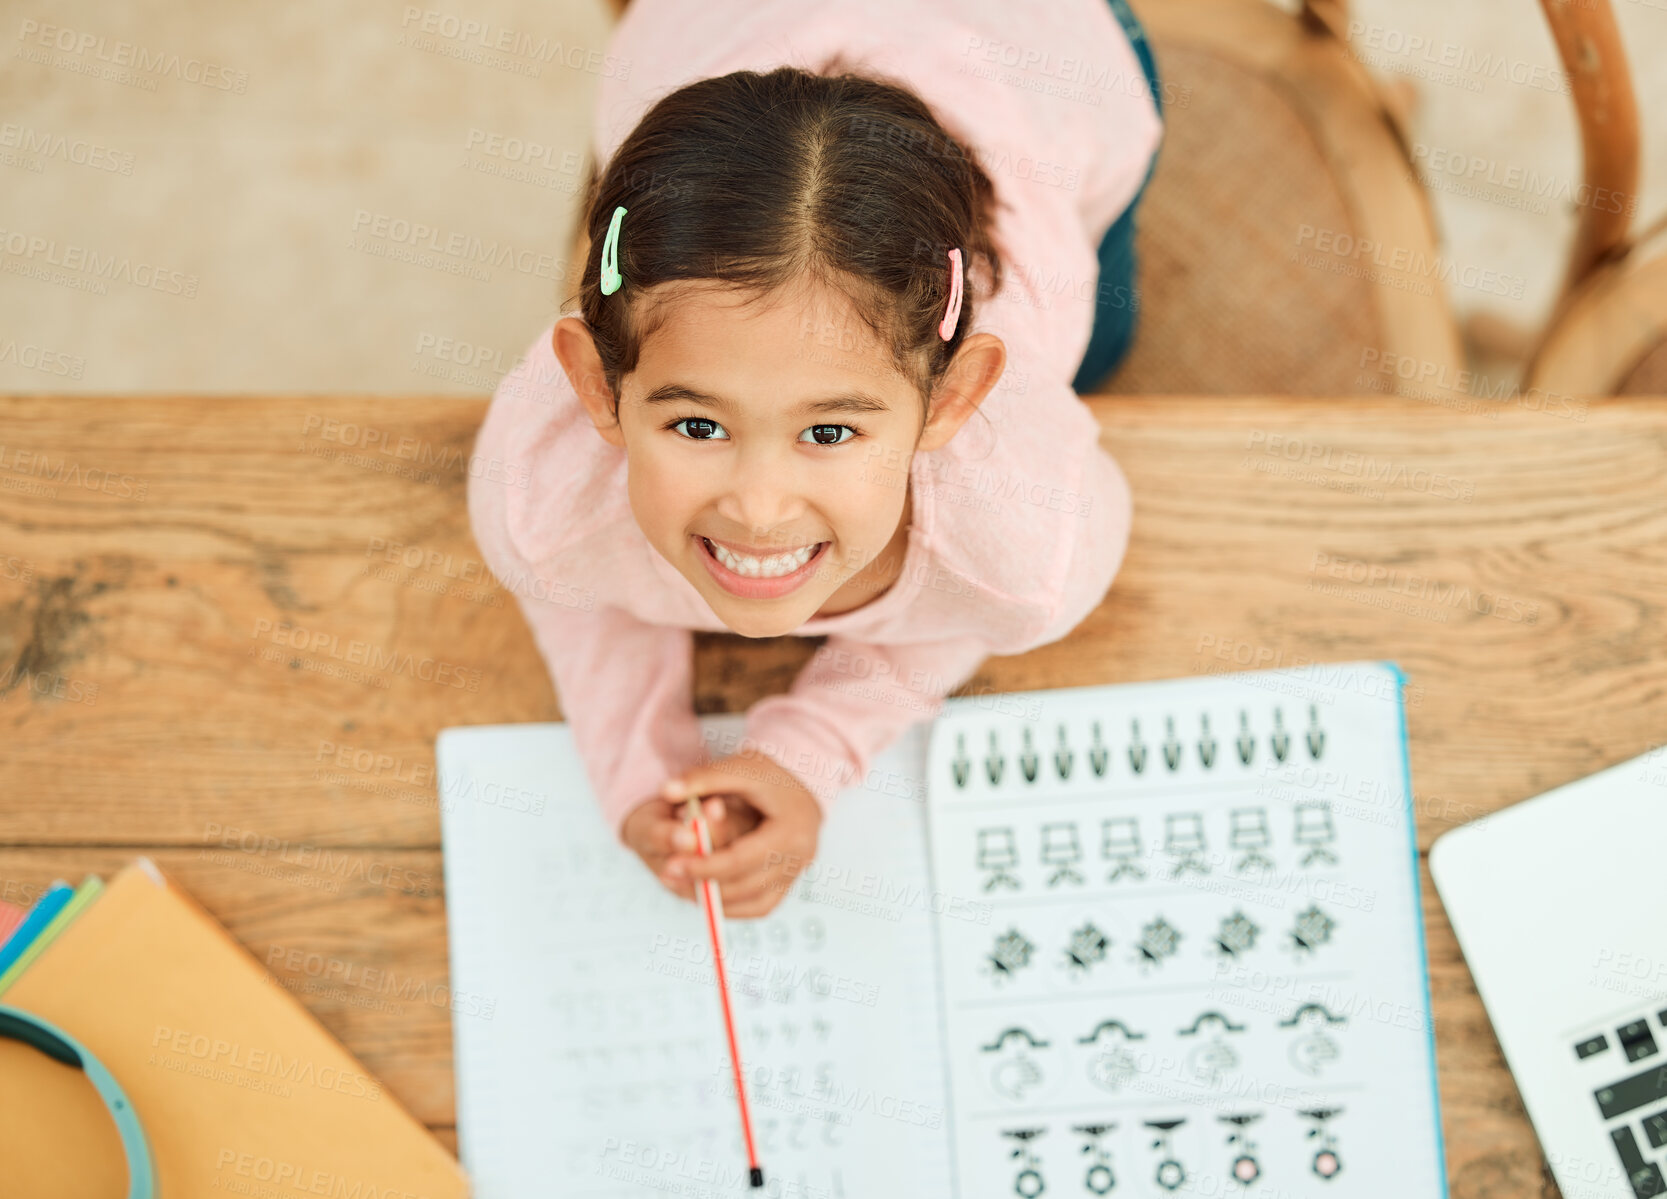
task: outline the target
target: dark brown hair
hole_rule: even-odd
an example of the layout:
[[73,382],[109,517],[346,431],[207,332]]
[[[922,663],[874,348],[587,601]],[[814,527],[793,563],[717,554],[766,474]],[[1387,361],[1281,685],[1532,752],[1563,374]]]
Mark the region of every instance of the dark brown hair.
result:
[[[816,73],[785,65],[764,73],[746,70],[692,82],[657,100],[617,150],[587,191],[583,218],[591,240],[579,298],[617,408],[620,379],[635,369],[642,344],[664,317],[658,296],[642,303],[645,291],[678,279],[715,281],[735,288],[747,305],[808,277],[841,291],[923,396],[922,426],[928,401],[973,320],[978,284],[993,296],[1001,287],[1001,264],[990,234],[997,199],[988,176],[912,90],[877,77],[831,69],[847,66],[837,54]],[[601,252],[615,207],[626,207],[618,241],[617,264],[623,283],[611,296],[600,292]],[[951,289],[950,248],[962,249],[963,304],[955,335],[946,343],[937,334]]]

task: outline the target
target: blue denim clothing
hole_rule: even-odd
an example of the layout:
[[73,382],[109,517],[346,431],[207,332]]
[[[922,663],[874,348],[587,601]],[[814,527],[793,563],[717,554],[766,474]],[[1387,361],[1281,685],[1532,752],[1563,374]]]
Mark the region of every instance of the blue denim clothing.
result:
[[[1092,392],[1123,359],[1132,341],[1138,316],[1139,294],[1136,285],[1135,212],[1156,164],[1156,153],[1141,184],[1127,208],[1110,227],[1099,248],[1100,277],[1096,295],[1096,309],[1090,340],[1072,386],[1079,393]],[[1127,0],[1109,0],[1110,7],[1125,31],[1144,70],[1155,107],[1162,117],[1161,86],[1152,51],[1142,26],[1128,6]]]

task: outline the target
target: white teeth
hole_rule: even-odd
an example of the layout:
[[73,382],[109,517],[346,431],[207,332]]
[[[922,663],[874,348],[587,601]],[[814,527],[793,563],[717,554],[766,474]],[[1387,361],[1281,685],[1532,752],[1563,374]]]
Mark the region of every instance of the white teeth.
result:
[[738,554],[709,539],[703,539],[719,561],[736,573],[752,577],[778,577],[791,573],[804,565],[818,548],[818,543],[793,551],[762,558]]

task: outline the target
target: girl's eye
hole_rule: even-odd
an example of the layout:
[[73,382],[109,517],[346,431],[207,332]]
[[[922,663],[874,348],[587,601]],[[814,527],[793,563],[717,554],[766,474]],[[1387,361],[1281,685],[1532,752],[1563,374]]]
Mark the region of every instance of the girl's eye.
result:
[[[664,428],[676,430],[680,426],[690,426],[681,432],[689,440],[728,440],[728,435],[719,423],[706,417],[686,417],[670,421]],[[805,431],[814,445],[841,445],[860,434],[853,426],[834,424],[810,426]],[[840,436],[840,429],[850,433],[851,437]]]
[[[857,434],[857,430],[851,426],[843,425],[833,425],[826,424],[809,427],[806,432],[812,434],[812,439],[815,444],[828,445],[835,445],[842,444],[851,438],[842,438],[835,440],[825,440],[819,435],[822,430],[847,430],[852,433],[853,439]],[[835,437],[839,437],[836,432]]]
[[694,430],[684,435],[690,439],[695,440],[708,440],[727,439],[726,433],[719,437],[712,435],[709,430],[722,430],[722,426],[708,418],[700,417],[689,417],[672,421],[667,427],[675,429],[678,425],[687,424]]

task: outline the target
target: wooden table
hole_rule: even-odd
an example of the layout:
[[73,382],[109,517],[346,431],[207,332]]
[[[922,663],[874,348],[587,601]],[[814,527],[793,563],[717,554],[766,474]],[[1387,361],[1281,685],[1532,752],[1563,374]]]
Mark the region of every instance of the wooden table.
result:
[[[412,398],[23,397],[0,401],[0,898],[29,903],[52,877],[112,872],[142,851],[177,877],[441,1138],[455,1145],[444,898],[431,746],[444,725],[560,719],[553,689],[514,603],[486,574],[467,528],[464,472],[483,401]],[[1021,657],[991,659],[966,688],[1032,689],[1362,658],[1393,658],[1407,671],[1412,770],[1421,847],[1448,828],[1645,751],[1667,734],[1667,400],[1450,404],[1358,396],[1332,399],[1096,397],[1092,402],[1137,498],[1133,539],[1124,567],[1101,607],[1067,639]],[[1423,887],[1448,1162],[1455,1199],[1556,1193],[1426,869]],[[787,685],[814,642],[698,636],[696,709],[733,711]],[[400,981],[392,993],[339,984],[374,968]]]

